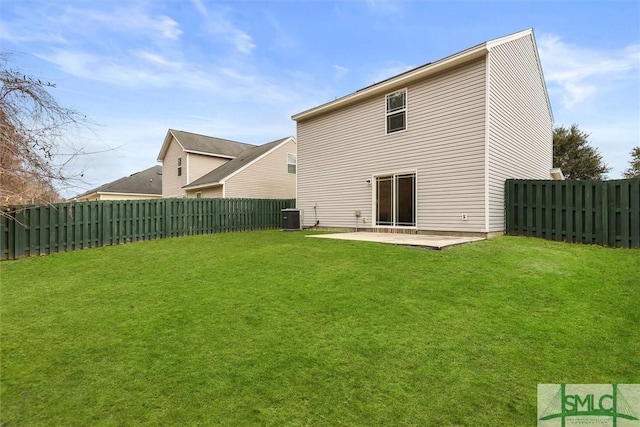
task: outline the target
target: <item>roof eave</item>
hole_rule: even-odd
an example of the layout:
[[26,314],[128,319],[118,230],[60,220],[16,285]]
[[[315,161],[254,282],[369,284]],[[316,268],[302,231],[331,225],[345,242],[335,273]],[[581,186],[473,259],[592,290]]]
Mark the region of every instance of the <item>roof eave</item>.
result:
[[[158,155],[157,161],[159,162],[163,162],[165,156],[169,146],[171,139],[173,138],[177,140],[173,134],[172,129],[168,129],[167,133],[163,142],[163,144],[160,151]],[[178,144],[180,144],[179,141]]]
[[201,155],[212,157],[216,157],[230,159],[234,159],[235,157],[234,156],[226,155],[219,154],[211,152],[206,152],[187,149],[182,150],[186,153],[196,154]]
[[212,183],[206,183],[195,185],[186,185],[182,187],[183,189],[188,190],[193,190],[202,189],[206,188],[219,186],[224,185],[220,182],[214,182]]
[[143,196],[158,197],[162,195],[159,193],[145,193],[123,192],[116,192],[102,191],[98,191],[100,192],[93,193],[91,194],[104,195],[108,195],[129,196]]
[[489,51],[487,47],[487,42],[482,44],[418,68],[412,71],[407,72],[351,94],[297,114],[293,115],[292,119],[296,121],[302,121],[334,110],[351,104],[370,96],[391,91],[395,88],[402,87],[432,75],[455,67],[482,57],[486,56]]

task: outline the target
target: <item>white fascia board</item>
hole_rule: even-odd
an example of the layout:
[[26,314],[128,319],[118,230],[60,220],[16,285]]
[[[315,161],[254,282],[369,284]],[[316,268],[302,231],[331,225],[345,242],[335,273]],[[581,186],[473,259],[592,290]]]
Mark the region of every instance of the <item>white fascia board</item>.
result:
[[192,186],[185,186],[181,187],[186,191],[189,191],[201,189],[223,185],[221,182],[216,182],[212,183],[209,183]]
[[202,155],[212,157],[216,157],[230,159],[234,159],[235,157],[234,156],[222,155],[209,152],[204,152],[192,150],[186,150],[182,149],[187,153]]
[[506,36],[491,40],[486,43],[487,47],[489,50],[494,47],[526,36],[532,36],[534,31],[530,28],[516,33],[514,33]]
[[418,68],[391,78],[387,80],[338,99],[291,116],[294,121],[301,121],[318,115],[353,103],[370,96],[382,93],[388,93],[398,87],[406,86],[413,82],[417,81],[432,75],[484,56],[489,52],[485,43],[479,45]]
[[[241,172],[245,170],[249,167],[265,157],[275,150],[279,148],[285,144],[291,141],[296,141],[292,137],[288,137],[283,141],[279,144],[269,150],[250,162],[244,165],[240,168],[228,175],[219,182],[223,184],[229,179]],[[297,158],[297,153],[296,156]]]
[[545,94],[551,121],[552,125],[555,122],[551,105],[544,75],[542,67],[538,49],[533,30],[531,30],[531,38],[533,45],[537,63],[540,75],[543,82],[544,90]]
[[164,141],[157,159],[157,161],[162,162],[165,156],[171,141],[171,139],[174,139],[178,144],[184,152],[184,148],[177,138],[174,136],[171,129],[169,129],[166,136],[165,137]]
[[138,196],[143,197],[158,198],[162,196],[159,194],[134,193],[110,192],[96,192],[98,193],[91,193],[93,194],[102,195],[106,195],[127,196]]

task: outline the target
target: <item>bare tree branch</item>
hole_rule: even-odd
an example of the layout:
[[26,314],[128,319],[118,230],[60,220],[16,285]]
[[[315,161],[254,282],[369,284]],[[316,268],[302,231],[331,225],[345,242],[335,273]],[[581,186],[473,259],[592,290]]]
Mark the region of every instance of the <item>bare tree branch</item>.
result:
[[[54,89],[55,84],[30,76],[8,67],[8,55],[0,52],[0,205],[37,204],[50,203],[60,199],[56,189],[68,186],[81,178],[82,172],[70,172],[69,165],[79,156],[87,155],[83,149],[72,146],[70,137],[76,129],[89,127],[87,117],[74,110],[60,106],[48,91]],[[4,215],[8,209],[2,209]]]

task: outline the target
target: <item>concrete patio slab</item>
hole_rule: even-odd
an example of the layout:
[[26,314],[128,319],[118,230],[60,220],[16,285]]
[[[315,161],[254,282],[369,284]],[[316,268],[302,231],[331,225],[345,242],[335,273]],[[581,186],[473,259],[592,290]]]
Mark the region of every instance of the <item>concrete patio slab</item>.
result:
[[401,245],[424,247],[438,250],[449,247],[482,240],[486,239],[483,237],[470,237],[448,236],[433,235],[411,234],[389,233],[363,232],[347,232],[343,233],[338,233],[311,235],[306,237],[364,241]]

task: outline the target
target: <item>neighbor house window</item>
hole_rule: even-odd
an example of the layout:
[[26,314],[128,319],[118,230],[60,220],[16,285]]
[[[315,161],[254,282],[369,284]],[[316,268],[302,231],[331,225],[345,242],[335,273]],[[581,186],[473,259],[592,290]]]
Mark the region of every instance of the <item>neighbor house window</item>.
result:
[[390,133],[407,129],[406,128],[406,89],[386,95],[386,129],[387,133]]
[[287,169],[288,173],[295,174],[296,174],[297,160],[296,156],[292,153],[288,153],[287,156]]
[[196,192],[196,198],[201,198],[202,196],[202,192]]
[[180,176],[182,175],[182,158],[180,157],[178,157],[177,162],[177,175]]

